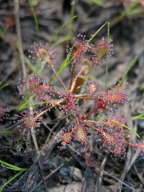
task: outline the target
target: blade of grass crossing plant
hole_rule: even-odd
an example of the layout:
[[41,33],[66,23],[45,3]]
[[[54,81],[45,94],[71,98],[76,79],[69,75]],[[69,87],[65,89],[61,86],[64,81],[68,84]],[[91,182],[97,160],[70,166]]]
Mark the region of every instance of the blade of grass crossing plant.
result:
[[68,65],[70,64],[71,60],[71,55],[73,48],[74,47],[70,48],[70,49],[67,56],[60,67],[58,71],[59,72],[55,72],[57,73],[51,78],[51,81],[55,80],[57,76],[59,76]]
[[28,108],[29,107],[29,103],[32,102],[35,96],[35,95],[30,96],[32,97],[28,97],[26,96],[24,101],[17,107],[16,108],[17,111],[23,111],[23,110]]
[[55,42],[57,38],[58,35],[63,31],[64,27],[65,27],[72,23],[77,17],[78,16],[73,16],[67,20],[64,24],[59,27],[51,38],[51,42]]
[[46,62],[41,62],[37,63],[34,65],[31,63],[29,59],[25,57],[26,65],[36,74],[41,77],[42,77],[42,73],[44,68],[46,64]]
[[126,125],[123,125],[123,127],[127,129],[138,137],[140,138],[139,134],[131,128]]
[[24,172],[22,171],[20,171],[17,173],[9,179],[2,185],[0,187],[0,192],[3,192],[5,187],[8,185],[14,180],[18,177]]
[[6,162],[2,160],[0,160],[0,162],[1,166],[6,167],[4,168],[10,169],[14,171],[24,171],[28,170],[25,168],[21,168]]
[[71,40],[71,36],[68,35],[68,36],[63,37],[56,41],[57,42],[53,45],[58,45],[64,43],[66,41],[67,41]]
[[140,115],[133,116],[132,119],[135,120],[143,120],[144,118],[144,114],[140,114]]
[[58,76],[68,65],[69,63],[70,65],[71,59],[71,55],[73,48],[71,48],[66,58],[59,69],[57,73]]
[[111,22],[111,26],[114,26],[115,25],[124,19],[127,15],[125,10],[121,12],[118,16],[114,17],[114,18]]
[[109,22],[105,22],[95,33],[91,35],[91,37],[87,40],[87,44],[89,44],[99,33],[106,25],[108,25]]

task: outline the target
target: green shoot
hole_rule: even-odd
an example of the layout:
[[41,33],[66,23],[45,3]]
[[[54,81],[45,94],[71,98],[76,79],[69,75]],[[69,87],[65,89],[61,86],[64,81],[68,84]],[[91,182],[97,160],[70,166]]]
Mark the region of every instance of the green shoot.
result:
[[33,5],[33,0],[27,0],[28,2],[28,4],[30,8],[34,19],[36,30],[37,31],[39,31],[39,21],[37,16],[36,15]]
[[3,192],[4,188],[19,176],[25,171],[28,169],[24,168],[23,168],[13,165],[2,160],[0,160],[0,165],[6,168],[14,171],[18,171],[18,173],[17,173],[9,179],[2,185],[0,187],[0,192]]
[[104,4],[103,0],[84,0],[89,3],[93,3],[100,6],[104,5]]

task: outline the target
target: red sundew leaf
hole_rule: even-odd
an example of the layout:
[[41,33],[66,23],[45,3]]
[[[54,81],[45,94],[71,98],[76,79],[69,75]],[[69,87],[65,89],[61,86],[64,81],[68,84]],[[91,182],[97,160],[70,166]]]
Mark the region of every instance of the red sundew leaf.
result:
[[129,146],[137,148],[141,151],[144,152],[144,144],[139,143],[137,144],[128,144]]
[[121,104],[125,103],[127,96],[126,94],[121,92],[117,92],[107,91],[107,92],[100,94],[99,97],[100,98],[106,102],[110,104]]
[[115,138],[111,135],[103,131],[100,133],[103,138],[104,142],[108,144],[111,143],[115,143]]
[[98,41],[95,46],[91,48],[91,51],[93,55],[92,59],[94,63],[94,64],[98,64],[105,58],[110,55],[111,55],[112,50],[112,46],[111,42],[106,41],[108,40],[103,39],[99,41]]
[[122,138],[118,138],[116,134],[109,134],[105,132],[103,132],[101,133],[102,139],[103,147],[107,149],[110,152],[116,155],[120,155],[124,154],[126,145],[125,142],[125,138],[121,137]]
[[97,131],[103,146],[108,151],[116,155],[120,155],[124,154],[126,146],[126,138],[125,140],[123,129],[118,129],[120,128],[114,129],[109,128],[111,127],[106,127],[104,126],[103,128],[103,123],[101,126],[99,122],[98,128],[95,128],[95,131]]
[[[51,86],[43,81],[39,78],[35,76],[29,76],[31,77],[27,77],[27,79],[25,79],[22,83],[20,88],[19,89],[20,94],[23,95],[24,95],[25,91],[29,91],[27,92],[31,94],[31,95],[35,95],[38,100],[43,101],[49,102],[48,100],[52,98],[50,97],[59,98],[59,93],[56,92],[53,86]],[[54,103],[55,105],[55,101],[53,99],[52,104]]]
[[102,126],[112,127],[110,128],[115,128],[119,127],[124,128],[125,124],[124,125],[125,121],[121,118],[122,119],[118,118],[110,117],[104,120],[99,123],[100,125],[100,123],[104,125]]
[[96,99],[96,103],[94,107],[93,112],[96,112],[98,110],[105,110],[107,106],[106,100],[105,102],[103,99]]
[[125,143],[116,143],[114,146],[112,153],[118,156],[123,155],[125,153],[125,149],[126,147]]
[[72,54],[72,58],[73,62],[78,63],[81,58],[81,57],[85,52],[86,49],[84,44],[83,43],[79,43],[78,45],[77,43],[77,46],[73,52]]
[[61,139],[61,143],[64,144],[70,144],[72,140],[72,132],[71,131],[67,131],[67,132],[62,133]]
[[79,126],[77,126],[73,129],[75,129],[75,135],[74,133],[75,140],[76,140],[83,144],[87,142],[87,135],[86,131],[83,127]]
[[85,38],[86,37],[81,34],[79,34],[78,38],[80,39],[76,39],[74,43],[74,48],[72,52],[72,61],[75,63],[79,63],[80,59],[81,59],[82,55],[85,55],[83,54],[87,51],[88,47],[88,46],[84,40]]
[[77,107],[75,103],[73,95],[71,93],[67,93],[62,96],[62,97],[64,100],[64,104],[61,105],[61,108],[67,113],[72,113],[76,111],[77,109]]
[[41,43],[36,43],[33,45],[29,51],[31,55],[31,58],[34,60],[36,60],[50,64],[53,64],[54,59],[54,55],[55,51],[54,50],[50,50],[47,46],[47,44],[40,42]]
[[43,118],[41,117],[38,118],[37,115],[32,115],[28,113],[27,114],[23,114],[21,115],[22,123],[22,128],[25,129],[29,129],[39,127],[41,119]]

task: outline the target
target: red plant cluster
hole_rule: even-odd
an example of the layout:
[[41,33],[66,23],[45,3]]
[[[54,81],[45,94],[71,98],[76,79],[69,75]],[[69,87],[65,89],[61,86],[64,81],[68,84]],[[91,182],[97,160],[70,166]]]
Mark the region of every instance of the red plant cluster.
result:
[[[89,67],[94,67],[94,65],[101,63],[106,57],[110,55],[111,51],[111,45],[109,41],[103,39],[95,44],[91,44],[83,38],[80,42],[78,39],[75,43],[71,53],[71,72],[68,86],[59,78],[56,80],[60,81],[61,86],[62,84],[62,89],[58,91],[58,89],[52,85],[43,81],[39,78],[35,76],[31,76],[24,80],[20,91],[22,95],[26,92],[30,93],[30,95],[34,95],[36,100],[44,102],[44,106],[46,103],[46,110],[43,111],[33,116],[24,116],[23,120],[23,127],[35,127],[39,117],[52,108],[57,107],[59,110],[64,111],[64,115],[66,114],[67,121],[66,122],[66,128],[60,130],[59,138],[62,144],[72,144],[76,142],[85,147],[85,149],[89,149],[91,136],[97,135],[98,140],[107,151],[112,153],[116,155],[122,155],[125,153],[127,146],[130,146],[138,148],[144,152],[144,144],[130,144],[128,141],[128,136],[125,130],[125,121],[122,115],[115,115],[120,114],[119,110],[120,106],[124,105],[127,100],[127,96],[126,91],[123,84],[121,83],[112,87],[105,88],[98,85],[96,81],[88,80],[88,75],[89,77],[91,71]],[[49,57],[49,53],[47,53],[47,50],[43,50],[39,49],[34,52],[38,54],[36,55],[45,61],[45,58]],[[91,107],[87,111],[87,103]],[[39,56],[44,53],[44,57]],[[96,118],[99,116],[99,120]],[[46,61],[49,63],[49,60]],[[88,162],[88,159],[85,160]],[[54,68],[54,64],[52,67]]]
[[31,56],[33,61],[43,62],[47,62],[48,64],[52,64],[53,62],[53,56],[55,51],[49,50],[47,45],[41,42],[38,44],[34,44],[29,51],[30,52],[30,56]]
[[72,63],[77,65],[79,63],[88,63],[86,64],[90,66],[88,67],[93,67],[94,65],[101,64],[104,59],[109,56],[110,56],[113,50],[113,46],[111,42],[111,40],[108,40],[104,39],[100,40],[94,44],[89,44],[85,39],[85,35],[84,38],[81,34],[81,36],[78,36],[78,38],[74,43],[74,47],[72,53]]
[[95,128],[98,133],[100,134],[103,145],[109,151],[115,154],[115,155],[119,155],[124,154],[126,147],[126,140],[124,130],[124,123],[122,118],[122,120],[110,118],[108,117],[107,119],[101,120],[97,122],[97,128]]
[[27,113],[29,114],[24,114],[23,117],[23,128],[25,128],[25,129],[34,127],[34,128],[39,126],[40,122],[41,119],[42,121],[42,118],[37,115],[33,114],[34,115]]
[[80,34],[79,33],[77,41],[74,42],[74,47],[72,53],[72,62],[75,63],[79,63],[83,57],[83,56],[86,52],[88,50],[88,46],[85,42],[85,36],[84,36]]

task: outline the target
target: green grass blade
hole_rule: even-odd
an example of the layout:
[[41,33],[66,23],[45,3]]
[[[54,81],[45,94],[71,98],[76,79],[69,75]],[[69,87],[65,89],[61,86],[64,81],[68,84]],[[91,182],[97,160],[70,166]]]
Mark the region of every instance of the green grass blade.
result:
[[0,84],[0,89],[2,89],[10,85],[6,84],[8,83],[4,84]]
[[13,134],[13,131],[11,130],[0,130],[0,135],[9,135]]
[[19,112],[24,110],[28,108],[29,106],[29,102],[30,104],[33,100],[35,96],[36,95],[33,95],[29,97],[26,96],[24,100],[20,105],[16,107],[16,110],[19,111]]
[[135,120],[143,120],[144,118],[144,114],[140,114],[140,115],[133,116],[132,119]]
[[34,73],[39,76],[42,77],[42,73],[46,64],[46,62],[40,62],[39,60],[39,64],[37,61],[34,66],[29,59],[25,57],[26,64],[33,72]]
[[124,9],[126,10],[123,11],[111,21],[111,26],[113,26],[117,24],[125,18],[125,17],[133,15],[140,14],[144,13],[144,9],[142,8],[137,7],[138,3],[139,2],[141,1],[139,0],[139,1],[135,1],[129,4],[129,6]]
[[24,168],[21,168],[17,166],[13,165],[2,160],[0,160],[0,162],[1,166],[6,167],[8,169],[10,169],[14,171],[25,171],[28,169]]
[[139,90],[142,91],[144,90],[144,82],[140,85]]
[[4,33],[2,29],[0,29],[0,37],[3,38],[4,38]]
[[70,63],[72,58],[71,59],[71,55],[73,48],[74,47],[70,48],[70,50],[67,56],[61,65],[59,69],[56,73],[57,74],[53,74],[55,75],[51,78],[51,80],[55,80],[57,76],[59,76],[63,71]]
[[95,33],[91,35],[91,36],[87,41],[88,44],[96,37],[103,28],[107,25],[109,25],[109,22],[105,22]]
[[8,185],[19,176],[24,172],[22,171],[20,171],[17,173],[9,179],[2,185],[0,187],[0,192],[3,192],[4,188]]
[[127,129],[138,137],[140,138],[140,137],[136,131],[135,131],[131,128],[126,125],[123,125],[123,127]]
[[88,3],[93,3],[97,5],[102,6],[104,4],[103,0],[84,0]]
[[53,44],[54,46],[64,43],[66,41],[67,41],[71,40],[71,36],[68,35],[68,36],[63,37],[56,41],[57,42]]
[[[59,27],[51,38],[51,42],[55,42],[57,38],[58,35],[62,32],[63,32],[63,29],[67,26],[71,25],[73,21],[77,18],[77,16],[73,16],[67,20],[64,24]],[[68,34],[68,36],[69,36],[69,35]]]
[[35,25],[36,27],[36,31],[39,31],[39,21],[34,9],[33,5],[32,0],[27,0],[28,2],[28,4],[31,10],[33,18],[34,18]]
[[124,82],[126,79],[129,72],[136,63],[137,61],[137,57],[134,57],[130,63],[129,63],[127,71],[126,71],[119,81],[119,83],[122,83],[120,84],[124,83]]

